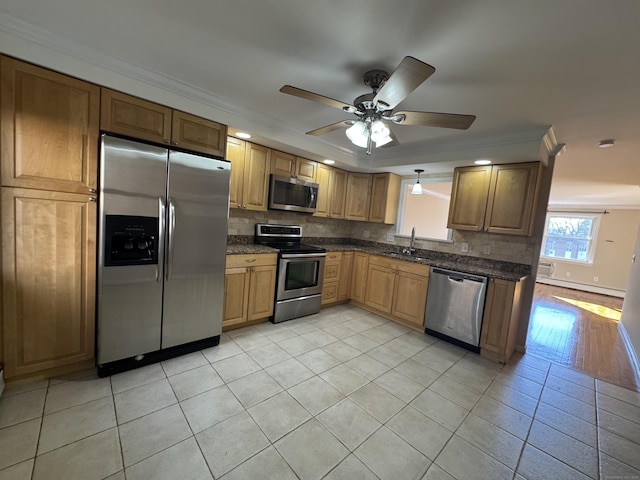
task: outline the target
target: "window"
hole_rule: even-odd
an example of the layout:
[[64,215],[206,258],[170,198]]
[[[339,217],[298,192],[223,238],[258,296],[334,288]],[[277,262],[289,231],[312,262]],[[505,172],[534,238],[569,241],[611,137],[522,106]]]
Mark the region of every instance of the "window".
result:
[[580,215],[569,212],[548,213],[546,222],[542,257],[565,261],[591,264],[593,260],[593,253],[599,218],[599,215]]
[[411,236],[412,227],[416,227],[416,237],[435,240],[452,241],[452,231],[447,228],[448,215],[452,185],[451,177],[428,178],[420,178],[423,189],[423,195],[414,195],[410,193],[417,179],[406,179],[402,181],[399,203],[398,218],[396,235]]

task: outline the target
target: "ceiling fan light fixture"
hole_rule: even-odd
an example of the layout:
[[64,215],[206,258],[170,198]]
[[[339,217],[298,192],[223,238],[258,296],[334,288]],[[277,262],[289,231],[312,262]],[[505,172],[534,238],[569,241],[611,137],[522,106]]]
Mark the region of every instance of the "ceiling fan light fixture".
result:
[[391,136],[389,135],[388,135],[380,139],[376,141],[375,140],[376,148],[383,146],[387,144],[393,140]]
[[346,135],[353,144],[362,148],[367,148],[368,142],[368,134],[366,126],[363,121],[357,121],[350,127],[345,131]]
[[421,195],[423,192],[422,186],[420,183],[420,174],[425,171],[422,169],[413,170],[418,174],[418,178],[416,184],[413,185],[411,192],[412,195]]
[[376,144],[384,139],[389,137],[390,133],[389,127],[380,119],[375,119],[371,124],[371,138]]

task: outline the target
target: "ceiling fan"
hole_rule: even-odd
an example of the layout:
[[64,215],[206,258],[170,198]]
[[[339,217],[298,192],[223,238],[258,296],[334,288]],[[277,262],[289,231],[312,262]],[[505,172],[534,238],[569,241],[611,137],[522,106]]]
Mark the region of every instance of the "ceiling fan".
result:
[[469,128],[476,118],[474,115],[443,113],[403,111],[394,112],[393,109],[430,76],[435,72],[435,68],[410,56],[406,56],[391,74],[383,70],[372,70],[364,73],[364,83],[373,90],[372,93],[361,95],[354,100],[353,104],[349,104],[292,86],[286,85],[281,88],[280,92],[325,104],[355,115],[357,120],[345,120],[307,132],[308,135],[321,135],[346,127],[346,134],[353,144],[366,149],[366,153],[370,155],[372,147],[393,146],[399,143],[385,121],[389,121],[399,125],[415,125],[459,129],[464,130]]

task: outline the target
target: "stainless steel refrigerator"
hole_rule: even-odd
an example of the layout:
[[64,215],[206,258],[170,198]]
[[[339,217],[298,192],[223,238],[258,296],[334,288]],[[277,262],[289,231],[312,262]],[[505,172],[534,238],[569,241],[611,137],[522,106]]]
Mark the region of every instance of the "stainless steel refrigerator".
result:
[[229,196],[230,162],[106,135],[101,136],[99,219],[97,360],[99,375],[104,376],[209,346],[218,345],[222,327],[225,263]]

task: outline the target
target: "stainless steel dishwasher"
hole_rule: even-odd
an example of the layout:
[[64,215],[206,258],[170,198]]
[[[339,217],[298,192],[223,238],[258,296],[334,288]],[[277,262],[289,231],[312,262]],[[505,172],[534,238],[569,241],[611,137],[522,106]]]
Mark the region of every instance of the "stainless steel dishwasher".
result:
[[485,300],[487,284],[486,277],[431,267],[430,272],[425,318],[425,332],[477,352],[479,351],[480,332]]

